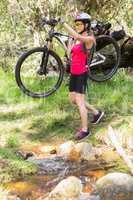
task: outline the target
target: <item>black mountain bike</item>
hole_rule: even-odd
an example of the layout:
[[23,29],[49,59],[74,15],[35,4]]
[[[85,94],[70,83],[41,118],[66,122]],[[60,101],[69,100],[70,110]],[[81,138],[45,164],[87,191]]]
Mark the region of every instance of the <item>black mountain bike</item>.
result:
[[[74,39],[68,35],[63,34],[55,31],[55,27],[59,22],[59,20],[52,19],[50,20],[43,20],[43,25],[49,25],[50,29],[44,47],[40,47],[34,48],[22,54],[18,61],[16,65],[15,71],[15,75],[16,81],[20,89],[27,95],[36,98],[42,98],[47,97],[56,91],[60,86],[63,80],[65,70],[65,66],[68,66],[70,62],[67,44]],[[97,37],[96,40],[97,45],[95,50],[93,53],[93,57],[91,61],[90,68],[89,76],[92,80],[99,81],[104,81],[111,78],[116,72],[120,61],[120,50],[118,45],[116,41],[110,36],[103,35]],[[65,51],[65,63],[61,59],[51,47],[52,46],[53,38],[57,39],[63,47]],[[109,60],[113,60],[113,64],[109,65]],[[66,39],[64,42],[64,38]]]

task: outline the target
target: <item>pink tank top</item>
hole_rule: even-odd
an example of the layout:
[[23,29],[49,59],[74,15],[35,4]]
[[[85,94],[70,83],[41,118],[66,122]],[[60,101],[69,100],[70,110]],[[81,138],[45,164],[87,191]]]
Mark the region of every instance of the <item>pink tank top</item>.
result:
[[87,60],[87,59],[89,52],[86,54],[83,50],[83,43],[79,43],[79,44],[74,45],[71,51],[71,69],[70,67],[71,74],[75,74],[76,75],[82,74],[88,71]]

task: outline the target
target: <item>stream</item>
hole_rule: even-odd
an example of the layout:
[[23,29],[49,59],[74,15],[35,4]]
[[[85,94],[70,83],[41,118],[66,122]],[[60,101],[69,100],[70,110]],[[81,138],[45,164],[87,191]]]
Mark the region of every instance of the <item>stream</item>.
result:
[[[73,169],[76,169],[72,166],[69,171],[72,171],[72,173],[65,174],[65,175],[61,173],[60,174],[56,172],[56,173],[47,173],[46,170],[44,174],[44,170],[39,171],[36,175],[28,176],[23,179],[18,181],[14,181],[7,184],[6,185],[6,189],[10,191],[11,191],[12,194],[17,195],[18,198],[19,196],[21,200],[43,200],[53,189],[60,181],[68,176],[72,175],[76,176],[80,179],[83,186],[83,192],[92,192],[94,188],[96,180],[101,177],[105,175],[107,171],[103,169],[92,169],[94,170],[88,169],[78,170],[73,174]],[[38,163],[41,161],[46,159],[47,164],[47,159],[51,161],[55,159],[57,161],[59,160],[59,168],[61,171],[61,167],[64,165],[64,161],[62,158],[60,161],[60,157],[57,157],[53,154],[48,153],[54,149],[59,145],[50,146],[48,145],[41,145],[43,146],[32,147],[34,148],[24,147],[21,151],[31,152],[35,153],[36,157],[36,159],[35,159]],[[45,166],[47,170],[50,167],[46,166]],[[63,162],[63,165],[61,165],[60,166],[61,162]],[[80,162],[78,162],[78,163],[80,167]],[[86,164],[86,162],[84,166],[88,166]],[[68,162],[70,165],[70,161]],[[73,162],[71,162],[71,164],[73,164]],[[77,164],[76,162],[76,166],[78,166]],[[66,159],[65,162],[67,162]]]

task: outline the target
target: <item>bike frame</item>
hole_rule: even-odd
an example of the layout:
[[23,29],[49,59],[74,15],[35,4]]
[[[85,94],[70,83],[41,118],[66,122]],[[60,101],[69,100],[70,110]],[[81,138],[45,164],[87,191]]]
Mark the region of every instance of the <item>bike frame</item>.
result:
[[56,38],[62,45],[66,53],[68,50],[68,48],[64,40],[63,41],[63,37],[67,38],[66,42],[67,41],[71,38],[71,39],[73,38],[68,35],[63,34],[58,32],[54,32],[54,38]]
[[[64,50],[65,50],[65,53],[67,61],[69,61],[70,56],[70,52],[68,47],[65,42],[63,38],[66,38],[66,41],[72,40],[70,41],[74,40],[73,37],[72,37],[68,35],[57,32],[54,31],[54,27],[52,27],[49,32],[49,34],[47,38],[46,39],[47,42],[45,46],[45,48],[46,46],[49,50],[52,43],[53,38],[54,38],[62,45]],[[92,67],[96,66],[98,64],[104,63],[106,58],[104,57],[106,56],[104,56],[99,53],[98,52],[97,57],[99,58],[98,62],[96,59],[92,60],[92,61],[89,67],[91,68]],[[47,62],[48,61],[44,61],[42,57],[43,62]],[[45,56],[44,54],[43,58]],[[94,54],[96,53],[95,51]]]
[[[56,38],[62,45],[68,57],[66,58],[69,58],[68,51],[69,50],[67,46],[63,40],[62,37],[64,37],[68,38],[69,41],[69,39],[73,40],[73,38],[71,36],[56,32],[54,32],[54,38]],[[98,64],[104,63],[106,58],[104,57],[106,56],[104,56],[99,53],[98,52],[97,57],[99,57],[100,61],[94,61],[97,59],[92,60],[92,64],[91,62],[90,67],[92,67]]]
[[50,49],[52,42],[53,38],[55,38],[62,46],[65,52],[66,57],[69,61],[70,54],[70,50],[67,45],[66,42],[69,42],[70,40],[72,41],[73,39],[74,38],[68,35],[53,31],[55,30],[53,29],[52,31],[52,28],[49,32],[49,37],[47,38],[46,39],[47,42],[50,42],[48,43],[46,43],[45,48],[47,45],[48,49]]

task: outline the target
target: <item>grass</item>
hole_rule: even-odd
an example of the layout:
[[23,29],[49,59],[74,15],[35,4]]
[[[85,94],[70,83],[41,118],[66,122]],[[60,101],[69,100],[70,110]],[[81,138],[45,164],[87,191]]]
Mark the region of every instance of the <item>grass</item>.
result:
[[[73,136],[75,129],[79,128],[80,122],[80,118],[77,109],[71,105],[68,100],[68,88],[63,84],[57,92],[51,96],[45,99],[33,99],[25,95],[21,92],[16,84],[13,73],[6,73],[0,70],[0,143],[0,159],[7,160],[11,167],[6,167],[4,171],[1,171],[0,179],[4,182],[35,172],[35,166],[23,161],[16,156],[16,151],[20,149],[23,145],[36,145],[42,143],[53,143],[58,140],[65,141],[73,138]],[[90,103],[105,111],[106,115],[104,121],[96,127],[91,127],[93,134],[90,138],[85,140],[91,142],[96,145],[99,142],[94,135],[106,133],[108,125],[111,124],[118,129],[126,132],[133,130],[133,94],[132,90],[133,84],[133,80],[130,75],[121,70],[113,79],[103,83],[90,82],[89,89],[89,94],[86,96]]]

